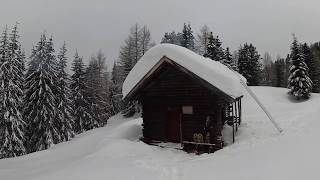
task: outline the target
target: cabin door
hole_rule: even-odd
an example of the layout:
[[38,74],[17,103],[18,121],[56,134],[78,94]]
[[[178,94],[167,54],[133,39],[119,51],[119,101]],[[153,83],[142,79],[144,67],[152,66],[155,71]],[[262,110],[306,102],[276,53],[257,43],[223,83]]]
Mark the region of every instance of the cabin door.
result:
[[180,137],[181,135],[181,108],[175,107],[169,107],[167,111],[166,118],[166,138],[167,142],[170,142],[179,143],[181,139]]

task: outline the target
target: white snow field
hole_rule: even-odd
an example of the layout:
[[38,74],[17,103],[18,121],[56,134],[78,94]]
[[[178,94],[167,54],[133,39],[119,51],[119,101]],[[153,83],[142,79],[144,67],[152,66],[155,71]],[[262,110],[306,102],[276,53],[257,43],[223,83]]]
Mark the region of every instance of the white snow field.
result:
[[302,102],[291,101],[286,94],[288,89],[267,87],[251,87],[269,110],[284,130],[283,134],[279,134],[253,100],[246,93],[243,102],[243,121],[237,134],[236,143],[228,146],[223,149],[212,154],[193,155],[178,150],[147,145],[137,140],[141,134],[141,118],[123,119],[120,115],[110,118],[107,126],[87,132],[78,136],[70,142],[59,144],[48,150],[38,152],[21,157],[0,160],[0,180],[95,180],[99,179],[108,180],[134,179],[141,180],[185,180],[205,179],[230,180],[234,179],[247,180],[262,180],[279,179],[286,180],[319,179],[320,175],[319,167],[320,157],[320,95],[313,93],[310,100]]

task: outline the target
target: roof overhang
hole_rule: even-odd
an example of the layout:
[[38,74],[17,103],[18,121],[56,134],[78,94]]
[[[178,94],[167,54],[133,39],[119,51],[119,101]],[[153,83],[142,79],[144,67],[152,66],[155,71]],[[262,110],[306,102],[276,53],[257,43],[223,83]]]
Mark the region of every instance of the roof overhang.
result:
[[208,82],[204,84],[209,84],[222,92],[233,99],[235,99],[243,95],[243,88],[240,81],[246,81],[244,77],[229,68],[221,63],[199,55],[192,51],[183,47],[171,44],[160,44],[153,47],[145,53],[129,73],[124,82],[122,88],[123,99],[132,99],[136,93],[147,80],[150,80],[150,76],[154,75],[155,73],[164,63],[173,65],[193,77],[201,81]]
[[205,87],[211,91],[215,93],[221,94],[223,99],[228,102],[231,102],[240,97],[235,98],[230,96],[218,88],[214,86],[205,80],[195,74],[177,63],[165,56],[163,56],[150,70],[131,90],[124,98],[124,100],[130,100],[135,99],[139,97],[139,90],[141,89],[145,86],[150,83],[154,74],[158,74],[156,72],[161,69],[162,66],[167,63],[171,65],[179,70],[183,72],[190,77],[195,80],[202,84]]

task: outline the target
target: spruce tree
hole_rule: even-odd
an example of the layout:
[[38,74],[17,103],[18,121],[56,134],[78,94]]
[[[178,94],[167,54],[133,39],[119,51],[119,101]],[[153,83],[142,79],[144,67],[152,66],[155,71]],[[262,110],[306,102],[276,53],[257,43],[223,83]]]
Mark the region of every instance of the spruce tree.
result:
[[305,61],[302,51],[299,46],[299,45],[297,40],[295,36],[292,44],[291,47],[291,59],[292,65],[290,68],[290,75],[288,79],[288,88],[290,89],[289,94],[290,94],[299,100],[299,99],[304,98],[302,99],[307,99],[310,97],[310,93],[312,89],[312,81],[309,76],[308,70],[309,72],[309,70]]
[[81,133],[84,131],[91,129],[95,127],[98,127],[98,123],[95,121],[91,115],[90,110],[90,105],[87,99],[88,95],[88,88],[86,84],[85,73],[85,67],[83,61],[81,57],[80,58],[78,54],[76,51],[72,65],[72,71],[74,72],[72,76],[71,77],[71,82],[70,86],[72,98],[72,114],[74,121],[75,125],[74,128],[76,133]]
[[262,72],[262,78],[261,85],[268,86],[269,86],[273,85],[274,77],[274,63],[273,63],[271,55],[267,52],[265,52],[263,57],[262,60],[262,67],[263,65]]
[[320,44],[318,41],[317,43],[313,43],[311,46],[311,50],[313,58],[314,65],[311,67],[309,67],[310,69],[312,68],[313,74],[312,72],[313,80],[313,92],[320,92]]
[[229,48],[225,48],[227,49],[225,50],[223,60],[221,62],[225,65],[231,69],[236,71],[236,67],[237,68],[232,56],[229,50]]
[[273,73],[274,73],[272,81],[273,81],[273,84],[272,85],[276,87],[285,87],[285,83],[284,79],[285,73],[285,60],[281,58],[279,58],[274,62],[273,67]]
[[253,86],[258,86],[261,80],[261,74],[262,72],[261,67],[261,63],[259,62],[260,58],[260,56],[257,51],[255,47],[251,44],[248,45],[246,42],[243,47],[240,47],[239,52],[238,63],[239,73],[243,75],[247,80],[248,85]]
[[215,41],[214,37],[213,36],[212,32],[210,32],[210,35],[208,39],[207,51],[206,52],[208,53],[204,54],[204,56],[209,58],[213,60],[215,59],[216,52]]
[[3,32],[1,37],[0,48],[0,65],[1,65],[9,59],[9,44],[8,29],[6,25],[5,28]]
[[[108,110],[106,109],[108,106],[107,101],[106,103],[107,98],[107,94],[105,92],[105,82],[103,77],[103,73],[101,68],[101,65],[99,65],[99,53],[97,57],[92,57],[91,62],[90,60],[89,65],[86,70],[86,77],[85,75],[86,82],[88,89],[88,96],[87,98],[91,108],[90,113],[91,111],[91,115],[95,121],[97,121],[100,126],[102,126],[106,124],[106,120],[108,119]],[[102,66],[104,66],[104,62],[103,64]]]
[[178,36],[175,32],[176,31],[171,31],[173,32],[166,32],[163,37],[160,43],[167,43],[171,44],[180,45],[180,40]]
[[191,50],[194,51],[195,49],[194,44],[195,46],[193,32],[191,28],[191,25],[189,24],[184,23],[183,29],[182,32],[181,46]]
[[58,69],[57,76],[58,80],[57,87],[58,92],[57,95],[57,109],[58,107],[57,119],[56,119],[59,123],[59,129],[61,129],[63,137],[63,141],[67,141],[74,137],[73,122],[71,115],[72,110],[71,106],[69,82],[69,78],[67,72],[66,74],[67,61],[66,52],[67,54],[66,44],[64,43],[60,50],[58,56],[57,54],[58,62]]
[[11,33],[9,39],[7,33],[7,27],[5,30],[1,39],[0,52],[0,100],[1,98],[0,105],[0,158],[14,157],[26,154],[26,149],[24,145],[25,137],[24,133],[25,129],[25,123],[22,117],[22,101],[23,95],[22,84],[24,80],[24,66],[24,57],[20,49],[18,30],[17,23],[13,29]]
[[113,115],[117,113],[122,109],[123,109],[123,104],[121,96],[121,68],[115,61],[112,69],[111,82],[109,89],[110,88],[109,93],[110,91],[110,97],[111,111]]
[[287,54],[286,58],[285,59],[285,69],[283,81],[284,85],[283,87],[286,87],[287,89],[288,85],[288,79],[290,75],[290,69],[291,65],[290,54]]
[[319,88],[319,80],[320,82],[319,75],[319,64],[315,61],[315,57],[314,57],[310,47],[306,44],[308,43],[304,43],[301,45],[303,57],[307,66],[309,70],[309,76],[313,83],[313,84],[312,92],[318,92]]
[[223,63],[224,57],[224,49],[222,47],[222,43],[219,38],[218,35],[215,39],[214,44],[215,42],[216,51],[216,55],[215,60]]
[[221,41],[220,41],[218,36],[216,37],[213,36],[212,31],[208,39],[207,52],[204,56],[209,58],[215,61],[223,62],[225,56],[223,48],[220,46],[222,45]]
[[63,139],[56,118],[58,110],[57,107],[57,79],[57,63],[54,54],[52,39],[47,40],[46,35],[42,33],[40,40],[35,47],[32,52],[29,68],[29,74],[26,78],[26,89],[24,101],[25,103],[24,116],[28,124],[28,138],[29,152],[37,151],[46,149],[57,143],[61,142]]
[[[106,58],[104,54],[103,54],[100,49],[96,55],[96,60],[98,63],[98,80],[100,83],[98,94],[101,96],[101,101],[99,102],[100,116],[100,121],[102,126],[106,124],[110,116],[110,111],[109,86],[110,82],[108,68],[106,64]],[[142,39],[140,43],[145,45],[141,45],[141,56],[145,53],[148,48],[150,39],[150,33],[148,29],[144,26],[140,31],[141,31],[141,35]]]

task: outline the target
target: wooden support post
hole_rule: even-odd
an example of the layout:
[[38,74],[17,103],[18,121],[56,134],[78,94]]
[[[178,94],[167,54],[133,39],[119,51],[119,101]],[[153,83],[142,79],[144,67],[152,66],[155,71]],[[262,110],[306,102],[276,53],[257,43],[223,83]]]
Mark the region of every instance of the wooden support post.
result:
[[232,128],[233,140],[233,144],[235,141],[235,129],[234,124],[233,122]]
[[237,120],[237,124],[239,127],[239,100],[238,98],[236,102],[237,114],[236,113]]
[[180,119],[179,121],[180,125],[180,145],[182,149],[183,147],[183,142],[182,144],[183,141],[182,128],[183,130],[182,125],[182,118],[183,116],[181,112],[180,116],[179,120]]
[[241,124],[242,118],[242,107],[241,103],[242,101],[240,97],[239,102],[239,126]]
[[232,122],[232,126],[233,140],[233,144],[235,141],[235,128],[234,123],[235,125],[234,120],[234,110],[233,105],[234,105],[232,102],[231,111]]
[[237,99],[234,103],[235,109],[235,119],[236,129],[236,133],[238,130],[238,109],[237,105],[238,107],[237,103]]

